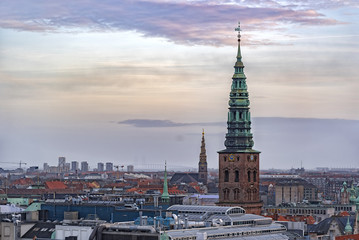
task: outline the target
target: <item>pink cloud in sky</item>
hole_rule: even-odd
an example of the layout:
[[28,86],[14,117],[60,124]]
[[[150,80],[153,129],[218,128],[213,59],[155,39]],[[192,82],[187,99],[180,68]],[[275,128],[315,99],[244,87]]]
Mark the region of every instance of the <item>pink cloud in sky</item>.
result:
[[240,19],[246,31],[272,30],[285,28],[285,24],[312,25],[330,25],[341,24],[337,20],[329,18],[315,10],[311,9],[296,10],[295,8],[283,7],[275,1],[255,1],[256,4],[247,5],[248,1],[242,1],[232,4],[224,2],[220,3],[216,1],[194,1],[190,2],[180,1],[171,2],[167,1],[155,1],[105,0],[101,1],[91,0],[65,0],[61,1],[31,0],[3,0],[0,6],[0,27],[17,29],[27,31],[64,31],[64,29],[77,28],[95,31],[137,31],[149,37],[162,37],[174,42],[182,44],[228,45],[234,42],[227,39],[232,36],[232,32],[236,22]]

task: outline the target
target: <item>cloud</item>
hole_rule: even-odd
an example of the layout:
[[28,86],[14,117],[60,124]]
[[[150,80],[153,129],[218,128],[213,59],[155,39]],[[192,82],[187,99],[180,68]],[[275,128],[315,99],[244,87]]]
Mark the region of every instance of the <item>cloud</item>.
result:
[[237,21],[241,20],[246,31],[257,31],[282,29],[286,24],[313,25],[330,25],[341,24],[336,20],[325,16],[315,10],[309,9],[295,9],[300,4],[304,4],[298,2],[293,8],[285,7],[274,1],[253,1],[251,5],[248,1],[227,2],[209,1],[157,1],[105,0],[101,1],[91,0],[79,0],[75,1],[67,0],[60,1],[30,0],[4,0],[0,5],[0,27],[11,28],[28,31],[68,31],[72,29],[79,29],[95,31],[137,31],[148,37],[161,37],[180,44],[223,45],[233,45],[233,29]]
[[217,122],[197,123],[182,123],[174,122],[170,120],[164,120],[144,119],[129,119],[122,121],[118,122],[118,124],[124,124],[133,126],[139,128],[156,128],[161,127],[159,128],[166,127],[174,127],[193,126],[220,126],[225,124],[221,122]]

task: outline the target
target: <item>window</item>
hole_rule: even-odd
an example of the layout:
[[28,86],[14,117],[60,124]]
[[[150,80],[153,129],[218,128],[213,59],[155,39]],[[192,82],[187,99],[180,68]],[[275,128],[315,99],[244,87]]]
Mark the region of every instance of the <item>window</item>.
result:
[[237,188],[235,189],[234,190],[234,200],[239,200],[239,189]]
[[224,172],[224,182],[228,182],[229,180],[229,172],[230,171],[226,170]]
[[253,182],[256,182],[257,179],[256,178],[257,172],[255,171],[253,171]]
[[235,182],[239,182],[239,172],[237,169],[235,172]]
[[5,237],[9,237],[11,233],[11,230],[9,226],[5,226],[4,229],[4,234],[3,232],[4,236]]
[[247,172],[248,176],[248,182],[252,181],[251,180],[251,172],[249,171]]
[[224,200],[229,200],[229,189],[224,189],[223,192],[224,196]]

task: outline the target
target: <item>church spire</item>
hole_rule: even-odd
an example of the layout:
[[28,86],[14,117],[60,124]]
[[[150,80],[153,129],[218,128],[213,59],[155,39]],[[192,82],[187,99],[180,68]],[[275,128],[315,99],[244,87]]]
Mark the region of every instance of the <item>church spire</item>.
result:
[[247,213],[257,214],[261,213],[262,204],[259,193],[259,156],[260,152],[252,149],[254,144],[251,129],[251,121],[249,109],[249,100],[246,81],[246,77],[243,70],[244,66],[242,60],[240,41],[241,40],[240,29],[240,25],[234,30],[238,31],[238,47],[231,88],[230,90],[226,138],[224,144],[226,148],[219,152],[219,181],[218,185],[219,199],[217,205],[226,206],[240,206],[244,208]]
[[206,153],[205,142],[204,133],[204,129],[202,129],[202,138],[201,145],[200,158],[200,162],[206,162],[207,158]]
[[167,168],[166,164],[167,165],[165,161],[165,168],[164,177],[163,192],[161,197],[163,202],[169,202],[169,195],[168,191],[167,178]]
[[208,178],[207,161],[206,149],[205,144],[204,129],[202,129],[202,134],[201,149],[199,157],[198,172],[198,181],[204,183],[206,186]]
[[351,226],[349,217],[348,215],[347,221],[344,232],[345,232],[346,235],[352,234],[353,230]]
[[238,43],[237,60],[234,66],[235,71],[232,80],[231,92],[230,93],[229,108],[227,126],[228,131],[226,135],[225,145],[226,147],[226,151],[240,151],[251,151],[254,144],[252,135],[251,130],[251,121],[249,107],[249,101],[246,81],[246,77],[244,73],[244,66],[242,60],[240,45],[241,36],[240,33],[241,29],[239,23],[238,26],[235,30],[238,31]]

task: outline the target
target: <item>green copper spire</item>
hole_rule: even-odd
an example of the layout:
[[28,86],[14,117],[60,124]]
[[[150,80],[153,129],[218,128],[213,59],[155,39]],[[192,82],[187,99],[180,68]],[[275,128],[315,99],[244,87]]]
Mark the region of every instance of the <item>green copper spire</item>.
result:
[[244,73],[244,66],[242,61],[242,57],[240,47],[240,32],[241,30],[238,24],[238,28],[234,29],[238,32],[238,43],[237,60],[234,66],[235,71],[232,80],[231,93],[230,91],[229,109],[227,125],[228,132],[227,132],[225,141],[226,151],[245,152],[249,151],[249,152],[253,151],[252,148],[254,144],[252,137],[251,128],[251,121],[249,107],[250,102],[249,101],[246,81],[246,77]]
[[355,192],[354,184],[352,182],[352,185],[350,191],[350,198],[349,199],[350,203],[355,204],[356,199]]
[[168,202],[169,200],[168,186],[167,183],[167,172],[166,163],[165,161],[165,166],[164,179],[163,192],[161,197],[164,202]]
[[349,215],[347,221],[345,228],[344,232],[346,233],[344,234],[351,234],[353,230],[350,224]]

